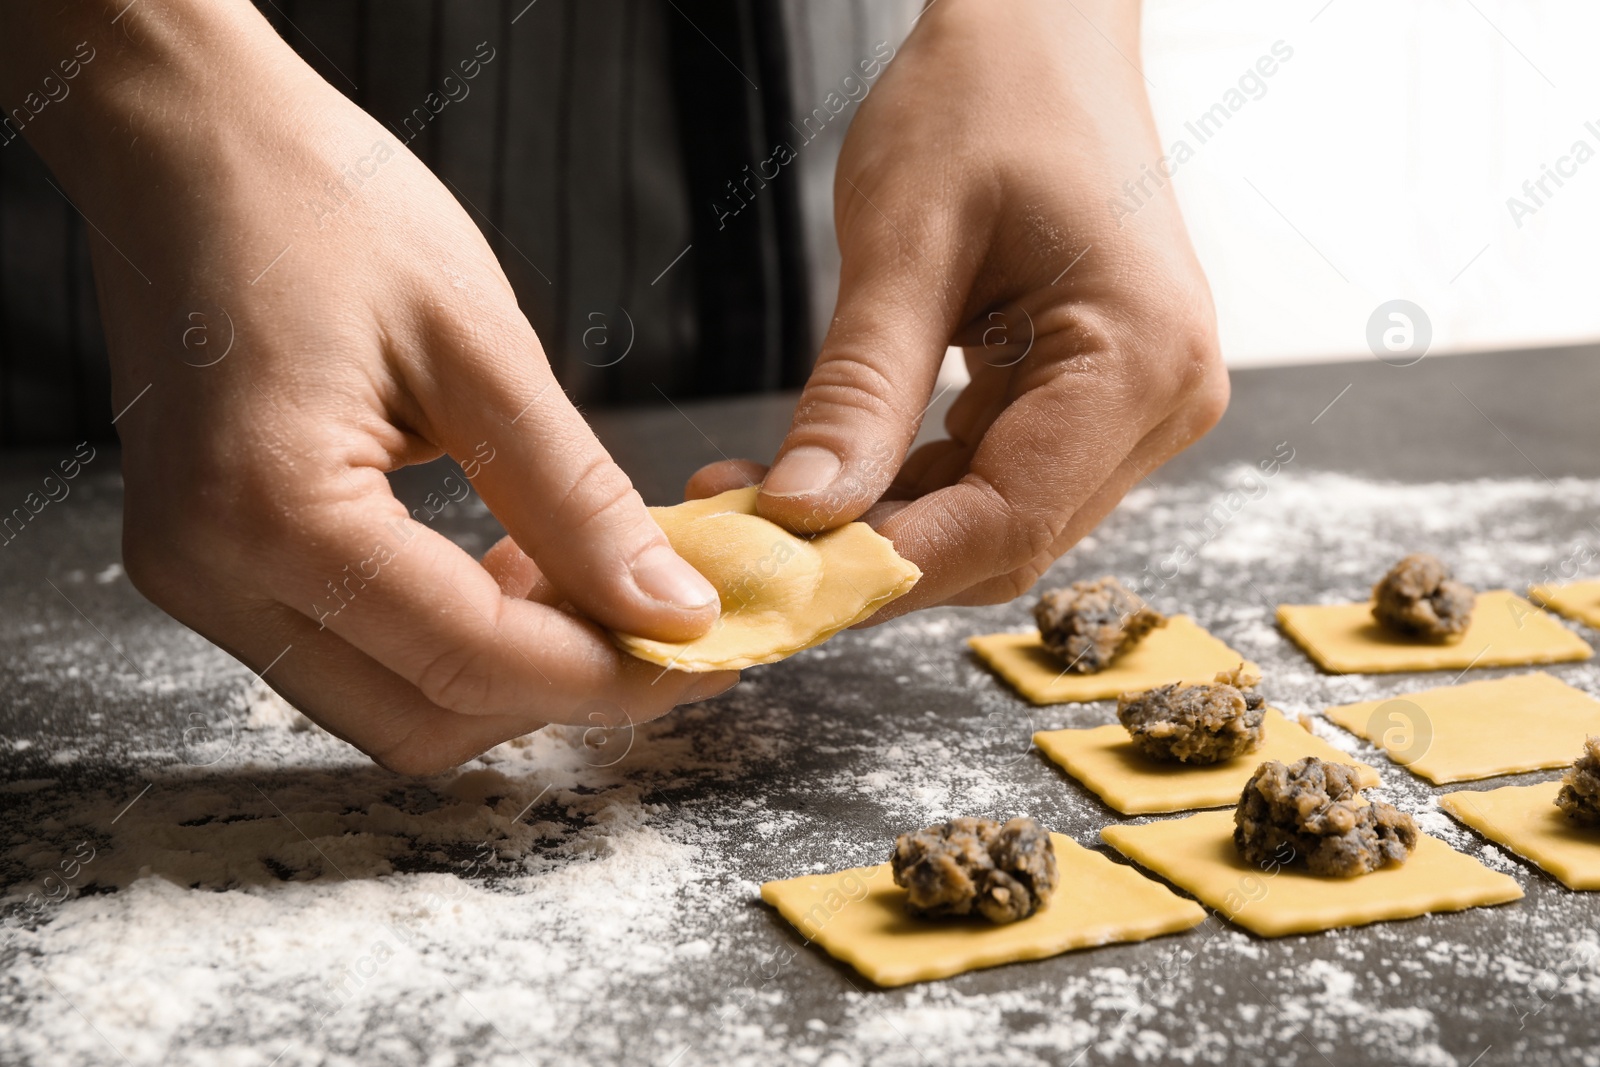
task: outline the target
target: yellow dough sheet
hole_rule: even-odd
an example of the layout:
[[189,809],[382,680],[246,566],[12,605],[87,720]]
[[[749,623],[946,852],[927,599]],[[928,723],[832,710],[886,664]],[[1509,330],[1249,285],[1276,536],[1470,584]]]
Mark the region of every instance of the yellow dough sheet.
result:
[[1507,589],[1478,594],[1470,626],[1458,641],[1443,643],[1394,635],[1379,627],[1372,616],[1370,603],[1322,605],[1282,605],[1276,610],[1280,627],[1322,668],[1333,673],[1375,673],[1522,666],[1589,659],[1593,648],[1551,616]]
[[777,661],[819,644],[840,631],[868,618],[884,605],[909,591],[921,577],[919,568],[899,556],[892,543],[863,522],[853,522],[811,538],[798,537],[756,514],[757,487],[749,487],[670,507],[649,509],[675,550],[718,590],[722,611],[711,631],[689,643],[669,643],[616,632],[611,636],[624,651],[675,670],[697,672],[742,668]]
[[1077,844],[1065,835],[1051,834],[1060,874],[1060,887],[1048,905],[1025,920],[997,926],[979,918],[951,921],[923,920],[906,914],[906,891],[894,884],[889,864],[764,883],[760,895],[804,936],[881,987],[896,986],[952,976],[972,970],[1056,955],[1073,949],[1145,939],[1190,928],[1205,920],[1203,909],[1136,871]]
[[1515,880],[1423,833],[1406,863],[1348,879],[1315,875],[1299,867],[1269,864],[1265,869],[1242,861],[1232,841],[1233,811],[1214,811],[1137,826],[1111,825],[1101,831],[1102,838],[1124,855],[1190,893],[1232,921],[1264,937],[1277,937],[1507,902],[1524,896]]
[[1591,580],[1559,585],[1535,585],[1530,588],[1530,596],[1532,600],[1562,615],[1596,629],[1600,629],[1600,581]]
[[1181,615],[1170,617],[1165,626],[1153,630],[1136,645],[1099,672],[1085,674],[1066,672],[1060,659],[1043,647],[1037,631],[976,636],[967,640],[977,656],[1031,702],[1039,705],[1112,699],[1125,692],[1140,692],[1173,682],[1190,684],[1211,683],[1218,672],[1238,668],[1242,663],[1259,675],[1259,669],[1198,625],[1191,617]]
[[1600,733],[1600,702],[1546,673],[1533,673],[1431,689],[1392,698],[1334,707],[1326,711],[1328,719],[1384,748],[1394,761],[1437,784],[1442,784],[1569,765],[1582,750],[1588,733]]
[[1445,794],[1438,800],[1441,808],[1488,838],[1532,862],[1573,890],[1600,890],[1600,828],[1585,828],[1570,821],[1553,803],[1562,783],[1558,780],[1529,786],[1511,786],[1485,791],[1458,791]]
[[1119,724],[1091,728],[1044,731],[1034,734],[1034,741],[1047,756],[1113,808],[1124,814],[1163,813],[1236,804],[1247,781],[1262,762],[1274,759],[1288,764],[1308,755],[1359,767],[1362,787],[1377,786],[1380,781],[1378,773],[1268,708],[1264,720],[1264,738],[1257,750],[1219,764],[1199,765],[1160,762],[1143,757],[1132,745],[1127,730]]

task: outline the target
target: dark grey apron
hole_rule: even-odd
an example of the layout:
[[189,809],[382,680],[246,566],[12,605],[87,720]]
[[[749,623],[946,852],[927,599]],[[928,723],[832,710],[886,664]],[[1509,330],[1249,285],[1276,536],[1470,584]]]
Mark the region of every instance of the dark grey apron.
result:
[[[623,403],[769,390],[801,384],[832,310],[839,258],[832,228],[832,171],[845,129],[921,6],[914,0],[259,0],[257,5],[310,65],[383,123],[440,176],[480,226],[498,255],[563,384],[580,403]],[[108,380],[83,223],[21,137],[0,144],[0,444],[63,442],[111,436]]]

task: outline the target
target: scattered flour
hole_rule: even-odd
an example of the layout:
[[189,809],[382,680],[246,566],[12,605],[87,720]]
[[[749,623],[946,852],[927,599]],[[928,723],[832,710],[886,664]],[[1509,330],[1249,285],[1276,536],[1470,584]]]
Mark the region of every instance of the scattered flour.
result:
[[[579,1063],[811,1065],[1188,1063],[1457,1065],[1515,1062],[1600,1063],[1600,910],[1438,812],[1437,792],[1320,716],[1329,705],[1402,693],[1416,679],[1322,676],[1276,632],[1271,613],[1276,600],[1360,597],[1386,564],[1409,550],[1438,551],[1477,587],[1522,586],[1560,565],[1600,511],[1600,482],[1564,480],[1396,486],[1288,468],[1219,525],[1203,518],[1243,475],[1235,469],[1178,489],[1141,490],[1049,577],[1151,576],[1146,591],[1163,611],[1185,611],[1265,667],[1270,699],[1384,774],[1383,795],[1417,816],[1423,828],[1519,879],[1530,895],[1521,904],[1273,942],[1211,920],[1190,934],[882,992],[804,946],[755,899],[762,879],[881,861],[896,830],[958,814],[1033,814],[1089,846],[1113,815],[1030,750],[1034,730],[1111,721],[1109,704],[1028,708],[973,662],[960,645],[968,633],[1027,627],[1029,603],[910,616],[758,672],[727,696],[606,740],[556,728],[501,746],[453,774],[415,782],[382,772],[315,727],[205,642],[174,629],[123,642],[138,670],[107,655],[94,634],[39,632],[6,668],[19,687],[79,693],[96,706],[198,706],[204,726],[130,732],[70,719],[9,744],[0,863],[13,919],[0,933],[0,1062],[279,1065]],[[17,920],[22,902],[65,878],[71,891]],[[1600,693],[1600,671],[1586,663],[1558,669],[1572,684]],[[1168,568],[1179,545],[1195,558]]]

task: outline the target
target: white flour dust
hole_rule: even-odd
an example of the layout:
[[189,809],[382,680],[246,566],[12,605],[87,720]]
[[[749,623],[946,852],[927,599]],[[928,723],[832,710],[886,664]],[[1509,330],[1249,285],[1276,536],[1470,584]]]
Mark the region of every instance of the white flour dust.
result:
[[[168,743],[139,739],[116,774],[86,774],[91,738],[51,733],[8,741],[16,758],[50,752],[45,768],[0,786],[8,817],[0,854],[13,906],[76,860],[65,898],[6,928],[0,958],[0,1062],[277,1065],[582,1063],[816,1065],[1358,1062],[1465,1067],[1507,1018],[1523,1046],[1499,1046],[1482,1062],[1599,1062],[1584,1028],[1600,1006],[1597,910],[1444,816],[1432,790],[1320,716],[1328,705],[1395,694],[1416,680],[1320,675],[1273,627],[1276,600],[1357,598],[1387,563],[1409,551],[1437,551],[1478,588],[1522,587],[1560,565],[1600,511],[1600,483],[1586,481],[1389,485],[1289,468],[1210,528],[1201,517],[1236,484],[1240,470],[1183,489],[1140,490],[1050,578],[1156,575],[1146,592],[1164,612],[1185,611],[1264,667],[1272,701],[1383,773],[1382,795],[1416,815],[1424,830],[1516,877],[1530,892],[1518,906],[1266,942],[1214,920],[1191,934],[881,993],[799,945],[756,899],[761,879],[880,860],[895,830],[961,814],[1033,813],[1088,845],[1111,815],[1028,749],[1032,730],[1110,721],[1107,705],[1026,708],[963,652],[966,635],[1027,626],[1031,599],[981,611],[924,613],[834,642],[748,679],[728,696],[619,736],[551,729],[497,749],[449,776],[413,782],[380,772],[186,634],[138,657],[147,679],[69,637],[39,634],[25,676],[151,696],[232,685],[205,766],[186,766]],[[851,682],[853,672],[889,672],[899,703],[887,711]],[[1600,693],[1596,666],[1561,667],[1570,683]],[[802,747],[816,768],[799,781],[791,769]],[[1156,963],[1180,953],[1187,962],[1151,981]],[[1182,544],[1193,558],[1175,570],[1164,565]]]

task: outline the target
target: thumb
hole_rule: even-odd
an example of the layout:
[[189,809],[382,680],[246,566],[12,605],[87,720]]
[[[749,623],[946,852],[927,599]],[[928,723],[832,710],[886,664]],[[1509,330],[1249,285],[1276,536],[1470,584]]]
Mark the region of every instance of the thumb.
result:
[[720,605],[717,589],[675,552],[626,475],[612,459],[546,369],[521,373],[501,364],[475,388],[452,388],[453,408],[442,421],[449,451],[458,459],[484,501],[541,574],[583,614],[612,629],[668,641],[691,640],[714,624]]
[[887,491],[919,429],[949,340],[957,328],[953,306],[940,295],[956,289],[880,214],[859,239],[840,241],[844,249],[837,309],[819,356],[798,403],[792,425],[762,486],[757,508],[763,516],[800,533],[816,533],[858,518]]

